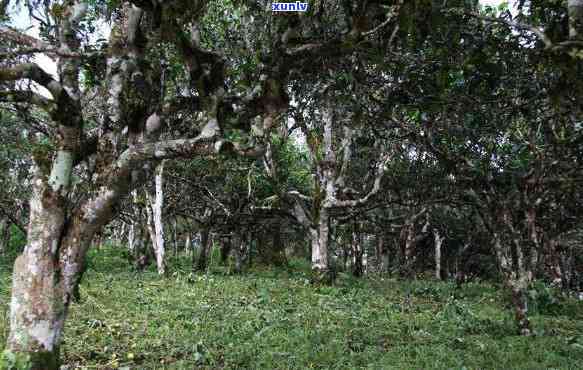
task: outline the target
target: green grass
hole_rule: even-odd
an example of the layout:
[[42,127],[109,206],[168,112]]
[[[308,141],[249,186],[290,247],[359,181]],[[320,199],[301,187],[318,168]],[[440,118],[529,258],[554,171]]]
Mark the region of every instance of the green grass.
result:
[[[73,368],[102,369],[120,368],[141,369],[253,369],[464,369],[576,369],[583,363],[583,303],[569,300],[556,300],[538,307],[532,319],[537,336],[526,338],[516,336],[506,295],[495,286],[484,283],[467,285],[457,290],[454,284],[419,281],[409,283],[377,278],[357,280],[340,273],[338,285],[314,287],[309,284],[306,264],[295,260],[291,270],[256,269],[242,276],[229,275],[225,269],[214,267],[206,275],[193,275],[188,272],[188,260],[179,261],[168,278],[160,279],[152,270],[140,274],[130,269],[120,253],[106,249],[92,254],[89,269],[81,287],[82,302],[71,307],[62,353],[64,361]],[[0,264],[0,311],[6,313],[9,294],[9,266]],[[0,340],[5,340],[7,321],[4,314],[0,320]]]

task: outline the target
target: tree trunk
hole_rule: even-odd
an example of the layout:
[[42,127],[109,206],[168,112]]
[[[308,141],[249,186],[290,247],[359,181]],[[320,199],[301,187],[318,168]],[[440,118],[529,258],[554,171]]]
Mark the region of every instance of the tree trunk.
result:
[[312,262],[313,282],[322,283],[328,284],[333,282],[334,278],[334,274],[329,265],[328,249],[330,237],[330,229],[328,213],[327,209],[323,207],[320,209],[317,228],[310,228],[310,236],[312,247]]
[[441,260],[442,244],[445,238],[440,236],[439,231],[436,229],[433,230],[434,237],[435,259],[435,275],[436,279],[441,280],[442,278]]
[[209,228],[205,227],[200,231],[201,239],[201,243],[199,253],[198,260],[196,264],[195,270],[201,271],[201,272],[206,270],[208,266],[208,256],[210,247]]
[[512,296],[512,301],[514,305],[515,309],[515,318],[521,335],[527,336],[531,334],[530,322],[528,318],[527,291],[528,287],[528,283],[519,279],[511,279],[509,282],[510,287]]
[[0,219],[0,254],[2,254],[6,251],[7,247],[7,241],[5,237],[5,233],[7,229],[8,231],[10,227],[10,223],[7,222],[6,219]]
[[140,223],[137,227],[138,231],[135,244],[134,255],[137,270],[143,271],[150,263],[150,252],[148,248],[146,233],[146,223]]
[[[190,233],[187,233],[184,245],[184,250],[186,254],[190,253],[191,249],[191,244]],[[175,251],[175,255],[177,251],[177,249],[176,248]]]
[[566,248],[562,248],[559,259],[560,261],[560,267],[562,272],[561,277],[561,288],[566,291],[571,288],[572,274],[572,259],[569,252]]
[[550,274],[551,281],[554,286],[561,286],[562,282],[562,275],[561,260],[560,255],[558,249],[558,242],[554,239],[549,239],[547,243],[546,249],[548,253],[548,259]]
[[159,275],[166,275],[165,247],[164,238],[164,232],[162,214],[164,194],[163,193],[163,177],[164,161],[162,161],[156,166],[155,173],[155,191],[154,196],[147,191],[148,203],[147,207],[148,217],[148,226],[150,233],[153,248],[156,260],[157,269]]
[[103,241],[104,239],[103,232],[98,232],[100,233],[97,233],[93,240],[93,244],[95,247],[95,248],[99,250],[103,245],[104,242]]
[[66,154],[57,153],[49,179],[36,166],[31,196],[27,246],[14,263],[12,285],[12,296],[10,306],[10,330],[5,351],[0,359],[0,368],[36,369],[51,370],[59,368],[59,353],[64,325],[69,305],[83,274],[86,254],[96,233],[111,219],[114,207],[119,200],[120,194],[127,193],[128,188],[129,172],[122,170],[114,176],[121,181],[113,188],[104,187],[92,198],[85,201],[66,219],[67,202],[66,197],[70,181],[72,158]]
[[128,233],[128,248],[130,252],[134,257],[134,263],[136,260],[135,256],[137,252],[138,244],[139,225],[141,220],[140,210],[138,204],[138,197],[137,190],[133,190],[131,193],[132,206],[132,211],[133,215]]
[[376,237],[375,250],[375,255],[378,273],[383,271],[383,260],[384,256],[383,251],[383,240],[382,235],[381,237],[377,231]]
[[342,271],[346,271],[348,268],[348,264],[351,257],[351,254],[352,252],[350,247],[345,244],[347,243],[342,243],[342,259],[343,257],[342,264]]
[[364,273],[363,258],[363,253],[362,236],[361,238],[359,227],[356,222],[353,227],[352,237],[352,241],[353,261],[352,272],[353,276],[357,277],[361,277]]
[[[14,367],[28,369],[59,369],[59,350],[68,304],[64,287],[60,278],[60,267],[57,263],[62,232],[65,225],[65,213],[62,207],[63,200],[56,197],[54,193],[43,194],[45,189],[40,179],[36,178],[30,204],[30,216],[28,230],[28,241],[23,253],[16,259],[13,272],[12,295],[10,306],[10,332],[5,353],[3,354],[4,360],[10,356],[15,357]],[[8,364],[0,362],[0,368],[10,368]]]
[[122,240],[125,233],[126,224],[124,222],[120,222],[118,227],[113,228],[113,240],[116,246],[122,245],[121,244]]
[[232,248],[231,237],[229,236],[230,237],[225,237],[221,239],[220,255],[221,261],[222,266],[226,266],[228,262],[228,258]]
[[245,234],[242,234],[239,242],[235,249],[235,262],[234,273],[238,274],[242,273],[245,260],[246,253],[248,249],[247,246],[247,238]]
[[164,196],[163,189],[163,179],[164,161],[161,161],[156,168],[155,173],[155,200],[153,209],[154,223],[156,238],[156,261],[159,275],[166,275],[165,247],[164,240],[163,215],[162,213],[163,207]]
[[129,252],[133,255],[135,251],[135,243],[136,239],[135,230],[135,225],[133,220],[132,222],[129,226],[128,235],[127,233],[128,243],[128,248]]
[[267,233],[261,232],[257,234],[257,250],[262,263],[279,267],[287,265],[287,260],[281,237],[281,226],[279,222],[276,222],[271,230],[268,231],[272,233],[271,244],[268,239]]
[[386,273],[390,273],[390,245],[387,240],[385,234],[381,233],[378,237],[377,247],[378,247],[380,253],[381,265],[381,272]]
[[514,304],[516,322],[521,335],[527,336],[531,334],[530,322],[528,318],[527,291],[530,284],[532,275],[523,262],[523,252],[520,245],[515,242],[515,258],[513,258],[509,246],[503,245],[500,236],[496,234],[494,236],[494,247],[500,268],[505,280],[505,284],[511,292],[513,306]]
[[178,226],[177,223],[177,219],[175,216],[173,224],[173,247],[176,252],[178,249],[178,237],[177,230]]
[[402,239],[404,239],[404,250],[403,248],[404,266],[403,275],[409,278],[415,278],[414,263],[414,252],[415,243],[414,228],[414,224],[410,224],[405,226],[402,232]]
[[410,278],[415,278],[415,272],[414,268],[415,258],[415,252],[416,246],[423,238],[429,226],[428,220],[427,219],[421,231],[420,235],[416,236],[415,233],[415,225],[417,220],[427,213],[427,208],[423,208],[421,211],[413,215],[407,219],[400,233],[400,239],[402,251],[401,255],[402,257],[403,267],[401,270],[401,275]]
[[568,0],[569,31],[569,38],[572,40],[581,40],[583,37],[583,0]]
[[253,257],[254,253],[253,249],[255,240],[255,233],[251,233],[247,241],[247,249],[246,253],[247,259],[247,264],[250,269],[253,265]]
[[272,257],[272,261],[274,265],[279,267],[287,265],[287,260],[283,243],[281,237],[281,225],[279,222],[275,224],[272,242],[272,252],[271,250]]

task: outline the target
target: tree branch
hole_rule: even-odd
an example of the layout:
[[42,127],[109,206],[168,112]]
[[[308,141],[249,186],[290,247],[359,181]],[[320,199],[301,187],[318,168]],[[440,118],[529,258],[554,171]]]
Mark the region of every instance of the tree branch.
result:
[[495,17],[486,16],[478,14],[471,12],[465,12],[466,15],[489,22],[496,23],[501,23],[516,29],[529,31],[533,33],[545,44],[545,48],[549,49],[553,47],[554,45],[549,37],[545,34],[544,30],[541,30],[534,26],[528,24],[517,22],[512,20]]
[[329,208],[342,207],[355,207],[364,205],[369,202],[372,197],[377,194],[381,187],[382,178],[383,178],[386,170],[386,166],[390,159],[389,155],[384,155],[377,166],[375,179],[373,185],[373,187],[368,194],[361,198],[356,200],[348,200],[342,201],[335,198]]
[[[51,50],[55,50],[55,48],[29,35],[23,33],[13,28],[5,26],[0,26],[0,40],[11,42],[20,47],[24,46],[28,48],[21,51],[7,52],[0,53],[1,57],[15,56],[18,55],[30,54],[38,52],[47,52],[47,55],[53,59],[56,59],[55,55],[48,52]],[[24,50],[28,50],[27,52],[23,52]],[[32,51],[37,50],[39,51]]]
[[54,101],[34,92],[27,90],[11,90],[7,91],[0,91],[0,102],[25,103],[29,103],[37,106],[48,112],[49,112],[55,108]]
[[36,64],[32,63],[28,63],[15,66],[11,68],[6,68],[0,69],[0,81],[16,81],[22,79],[29,79],[38,83],[42,86],[48,89],[55,99],[58,99],[64,91],[60,83],[53,79],[51,75],[46,72]]
[[0,213],[4,215],[5,217],[9,219],[11,223],[15,225],[20,230],[25,234],[23,235],[27,235],[27,231],[25,227],[21,224],[19,220],[14,217],[11,213],[11,212],[6,211],[4,208],[0,207]]

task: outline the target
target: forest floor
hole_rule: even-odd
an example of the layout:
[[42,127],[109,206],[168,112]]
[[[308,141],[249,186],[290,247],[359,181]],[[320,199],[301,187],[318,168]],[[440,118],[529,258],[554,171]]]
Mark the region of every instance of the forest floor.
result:
[[[328,369],[577,369],[583,364],[583,302],[562,298],[555,292],[541,286],[531,292],[532,320],[536,335],[528,338],[517,336],[506,294],[494,284],[470,283],[458,288],[452,283],[417,280],[411,283],[378,277],[356,279],[341,273],[336,286],[312,286],[308,279],[308,264],[293,260],[289,269],[255,268],[241,276],[230,275],[227,268],[211,267],[207,274],[194,275],[189,272],[187,260],[171,261],[172,272],[163,280],[153,271],[139,273],[133,270],[119,252],[112,249],[91,252],[89,268],[81,287],[81,302],[72,305],[61,356],[69,369]],[[10,277],[10,262],[0,260],[0,343],[6,339]]]

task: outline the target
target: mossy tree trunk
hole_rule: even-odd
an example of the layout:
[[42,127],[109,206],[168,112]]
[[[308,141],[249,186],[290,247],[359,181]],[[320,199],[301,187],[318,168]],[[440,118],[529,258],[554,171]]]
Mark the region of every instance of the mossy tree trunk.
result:
[[57,195],[47,190],[44,182],[38,176],[34,181],[34,188],[30,206],[30,220],[28,228],[28,241],[23,253],[15,261],[13,273],[12,297],[10,305],[10,319],[11,327],[6,349],[2,356],[1,368],[18,367],[28,369],[58,369],[59,348],[67,309],[67,294],[61,280],[61,267],[58,263],[61,244],[61,237],[65,224],[65,213],[63,209],[63,200]]
[[27,244],[22,254],[14,262],[12,296],[10,306],[10,330],[6,348],[0,362],[0,368],[39,369],[57,369],[59,365],[59,350],[68,309],[84,271],[85,257],[95,235],[112,217],[114,207],[119,200],[121,194],[126,194],[129,183],[129,168],[120,168],[115,177],[119,181],[112,187],[103,187],[91,198],[86,200],[68,215],[66,194],[69,187],[71,173],[67,168],[69,161],[60,162],[57,155],[49,177],[37,165],[33,182],[33,192],[31,197]]

